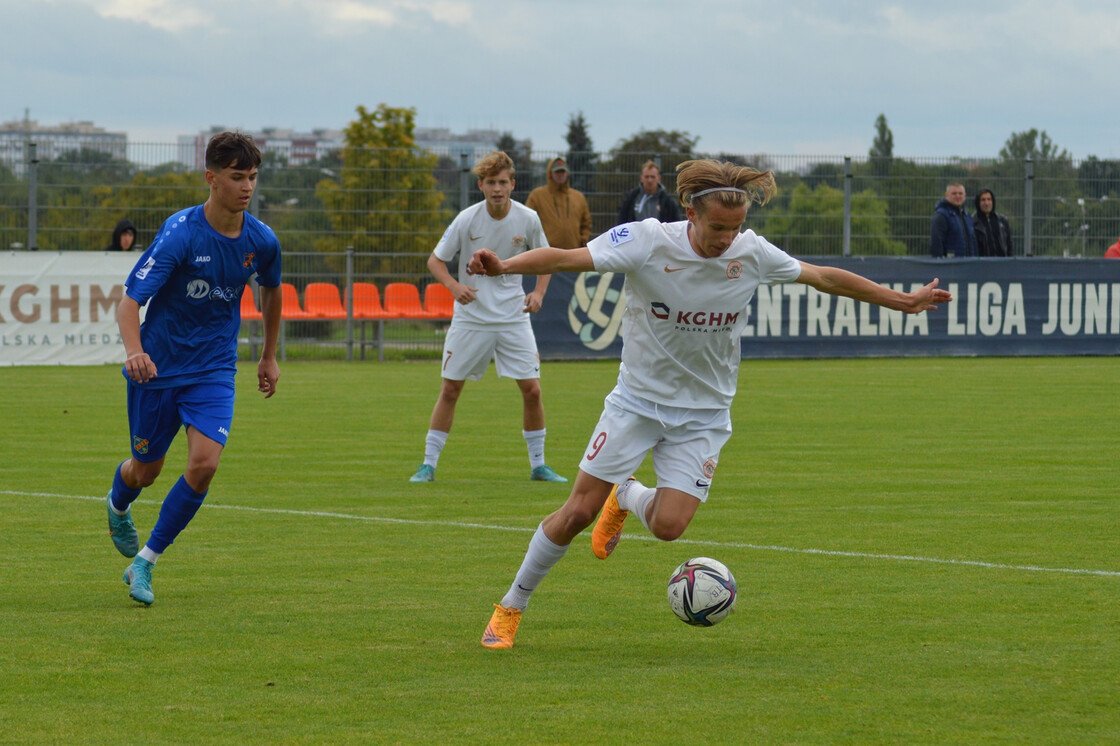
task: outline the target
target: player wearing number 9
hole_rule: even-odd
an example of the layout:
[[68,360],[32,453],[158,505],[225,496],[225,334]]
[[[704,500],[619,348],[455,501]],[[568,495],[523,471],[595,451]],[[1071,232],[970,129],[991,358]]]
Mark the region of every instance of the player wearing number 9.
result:
[[[618,226],[577,250],[540,248],[503,261],[486,249],[474,253],[468,271],[489,275],[595,271],[626,273],[627,305],[622,326],[623,346],[618,383],[606,398],[567,501],[539,524],[509,591],[496,606],[481,643],[490,648],[511,648],[521,615],[537,585],[566,552],[572,540],[599,516],[592,538],[593,552],[604,560],[616,547],[625,519],[631,511],[656,538],[671,542],[682,535],[710,489],[721,449],[731,435],[730,407],[736,392],[741,333],[747,322],[746,310],[759,284],[799,282],[819,291],[910,313],[919,313],[951,300],[949,292],[939,289],[937,279],[909,294],[893,290],[846,270],[800,262],[743,226],[750,204],[765,204],[777,191],[772,172],[711,160],[694,160],[679,165],[677,187],[687,220],[663,224],[654,219]],[[658,486],[648,488],[630,477],[651,452]]]

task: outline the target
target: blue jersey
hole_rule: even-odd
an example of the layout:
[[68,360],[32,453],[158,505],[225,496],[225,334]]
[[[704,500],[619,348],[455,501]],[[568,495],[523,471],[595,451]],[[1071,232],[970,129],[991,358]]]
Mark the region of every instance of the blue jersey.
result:
[[236,238],[223,237],[207,221],[201,204],[173,214],[161,227],[157,241],[142,254],[125,283],[127,296],[148,307],[141,329],[142,347],[156,365],[158,376],[142,386],[164,388],[196,383],[233,381],[236,370],[241,295],[246,291],[246,282],[255,274],[262,286],[277,287],[281,280],[280,245],[272,229],[246,212],[240,236]]

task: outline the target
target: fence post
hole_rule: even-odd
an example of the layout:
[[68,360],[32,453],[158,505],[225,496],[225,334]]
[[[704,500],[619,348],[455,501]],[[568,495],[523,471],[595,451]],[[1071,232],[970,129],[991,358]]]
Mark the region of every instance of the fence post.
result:
[[460,152],[460,210],[464,210],[470,206],[470,174],[469,157],[467,152]]
[[28,173],[28,237],[27,248],[31,251],[38,250],[37,241],[37,166],[39,162],[37,155],[37,144],[33,142],[27,142]]
[[353,302],[354,298],[353,283],[353,259],[354,251],[353,246],[347,246],[346,251],[345,277],[346,317],[346,334],[347,362],[353,362],[353,347],[354,343],[353,326]]
[[851,156],[844,156],[843,211],[842,244],[842,255],[846,257],[851,256],[851,195],[852,181]]
[[1032,241],[1033,190],[1033,160],[1028,156],[1024,161],[1025,170],[1024,199],[1024,256],[1033,256]]

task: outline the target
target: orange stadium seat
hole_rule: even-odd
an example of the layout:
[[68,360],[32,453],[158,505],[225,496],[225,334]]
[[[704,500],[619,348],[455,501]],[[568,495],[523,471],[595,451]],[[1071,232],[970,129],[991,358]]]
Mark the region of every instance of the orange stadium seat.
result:
[[451,319],[454,312],[455,300],[453,295],[443,284],[436,282],[427,284],[424,293],[424,310],[428,313],[430,318],[441,319]]
[[[382,320],[392,318],[382,307],[378,287],[374,283],[356,282],[353,285],[353,317],[358,320]],[[350,292],[348,288],[345,295],[348,304]]]
[[315,318],[313,315],[308,313],[301,308],[297,289],[290,283],[281,283],[283,304],[282,313],[282,319],[287,320],[306,320]]
[[395,318],[412,319],[426,319],[433,318],[423,309],[418,288],[410,283],[398,282],[388,284],[385,289],[384,300],[385,311]]
[[263,321],[263,316],[256,306],[252,289],[250,286],[246,285],[241,298],[240,312],[242,321]]
[[334,283],[308,283],[304,292],[304,310],[316,318],[331,320],[346,320],[346,309],[343,305],[338,287]]

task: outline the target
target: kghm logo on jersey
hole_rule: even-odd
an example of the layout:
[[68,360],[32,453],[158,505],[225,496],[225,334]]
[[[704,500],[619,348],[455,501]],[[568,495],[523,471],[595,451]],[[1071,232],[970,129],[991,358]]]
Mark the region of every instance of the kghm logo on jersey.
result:
[[716,332],[730,330],[738,321],[742,311],[682,310],[673,310],[666,304],[662,302],[650,302],[650,312],[652,316],[660,320],[672,322],[676,329],[684,331]]
[[737,260],[733,260],[728,263],[726,270],[726,276],[730,279],[737,279],[741,277],[743,269],[742,263]]

